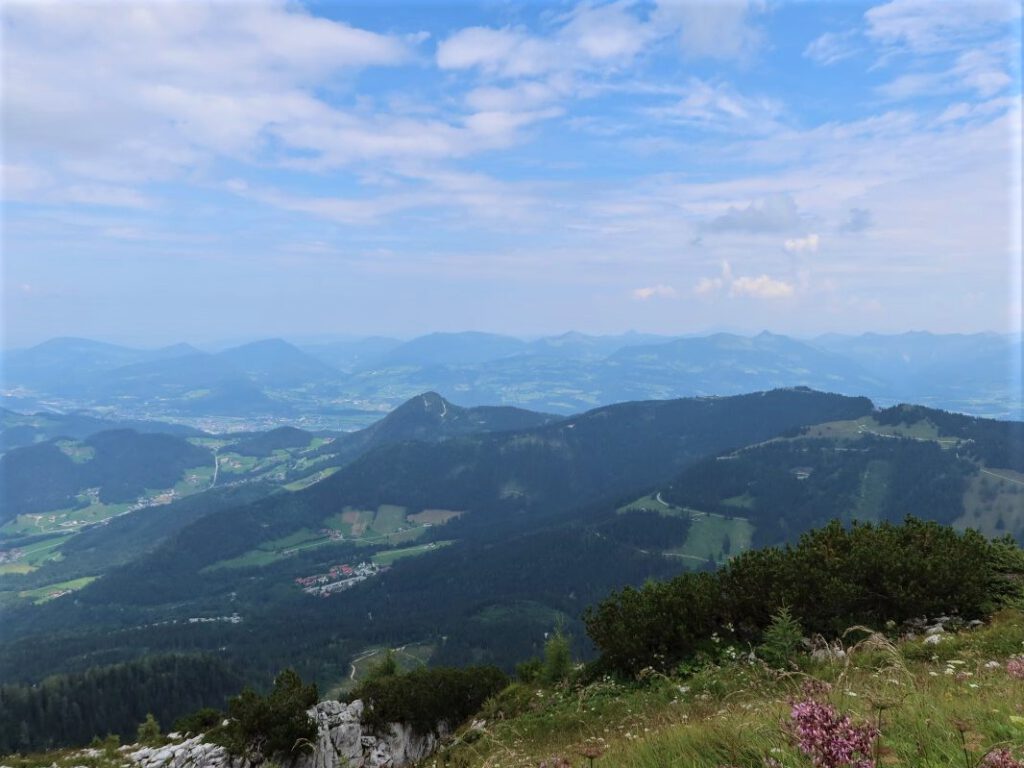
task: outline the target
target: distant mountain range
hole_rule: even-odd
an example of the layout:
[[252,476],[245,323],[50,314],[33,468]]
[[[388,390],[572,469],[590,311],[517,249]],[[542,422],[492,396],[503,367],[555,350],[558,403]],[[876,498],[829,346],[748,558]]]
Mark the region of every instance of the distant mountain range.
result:
[[639,334],[592,336],[576,333],[527,341],[502,335],[468,332],[430,334],[408,341],[377,337],[298,347],[280,339],[263,340],[209,354],[184,344],[153,350],[132,349],[81,339],[54,339],[29,349],[8,352],[2,357],[6,406],[16,410],[111,410],[122,418],[145,416],[181,419],[258,417],[308,424],[315,428],[347,428],[363,425],[422,391],[435,391],[469,405],[501,404],[563,415],[623,400],[735,394],[778,387],[801,386],[847,394],[867,395],[882,403],[915,402],[971,414],[1021,419],[1021,339],[993,334],[826,335],[806,341],[767,332],[751,337],[729,334],[673,338]]

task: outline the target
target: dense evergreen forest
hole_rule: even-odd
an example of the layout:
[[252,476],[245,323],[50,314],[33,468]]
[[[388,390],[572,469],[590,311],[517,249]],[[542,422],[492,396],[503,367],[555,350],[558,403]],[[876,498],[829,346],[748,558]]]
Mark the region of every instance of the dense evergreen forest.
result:
[[83,745],[94,737],[114,733],[125,739],[134,738],[137,727],[151,712],[162,725],[169,726],[179,717],[204,707],[223,709],[228,697],[240,689],[243,680],[224,661],[212,657],[171,655],[149,657],[135,662],[94,668],[78,674],[52,676],[33,686],[0,684],[0,754],[40,750],[57,745]]

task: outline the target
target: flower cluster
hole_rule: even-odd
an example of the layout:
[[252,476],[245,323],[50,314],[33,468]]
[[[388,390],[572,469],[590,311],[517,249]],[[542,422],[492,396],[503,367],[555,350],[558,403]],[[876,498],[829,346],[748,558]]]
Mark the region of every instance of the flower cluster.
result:
[[1024,656],[1016,656],[1008,660],[1006,667],[1007,671],[1010,676],[1017,679],[1024,680]]
[[804,754],[810,757],[815,768],[875,768],[875,762],[871,756],[874,742],[878,735],[877,730],[869,725],[855,725],[848,716],[839,714],[830,705],[809,699],[793,703],[791,711],[793,730],[798,746]]
[[997,749],[988,753],[982,760],[980,764],[980,768],[1024,768],[1024,763],[1014,757],[1010,750],[1006,749]]

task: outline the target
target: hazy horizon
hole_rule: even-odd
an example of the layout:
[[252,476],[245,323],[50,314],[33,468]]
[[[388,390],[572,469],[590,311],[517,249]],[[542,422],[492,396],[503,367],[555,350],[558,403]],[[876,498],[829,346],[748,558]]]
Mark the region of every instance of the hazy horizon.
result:
[[202,351],[215,351],[261,341],[281,340],[299,347],[340,342],[356,342],[367,339],[384,338],[407,342],[421,337],[435,335],[483,334],[513,338],[528,342],[576,334],[589,337],[608,338],[633,335],[657,337],[666,340],[680,338],[697,338],[720,334],[728,334],[745,337],[753,337],[764,333],[788,337],[806,342],[830,335],[854,337],[874,334],[885,337],[924,334],[939,336],[960,335],[990,335],[1013,338],[1020,336],[1020,332],[1006,332],[987,330],[963,333],[955,332],[946,333],[914,328],[898,331],[880,333],[872,331],[851,332],[785,333],[766,328],[749,330],[725,327],[674,332],[640,331],[631,328],[605,333],[592,333],[575,329],[549,333],[528,333],[500,332],[478,329],[446,330],[426,330],[413,334],[368,333],[364,334],[334,333],[245,335],[194,339],[188,338],[169,338],[165,340],[83,336],[73,333],[50,336],[28,344],[18,345],[5,345],[0,348],[5,351],[24,350],[50,341],[76,339],[124,347],[143,349],[158,349],[182,344],[193,346]]
[[3,319],[5,346],[22,347],[66,333],[127,343],[328,334],[416,336],[423,328],[540,335],[578,327],[590,333],[690,333],[721,327],[807,336],[926,328],[935,332],[1019,331],[1021,324],[1021,7],[1015,2],[946,3],[940,12],[912,0],[854,3],[624,2],[513,4],[155,3],[87,4],[10,2],[3,5]]

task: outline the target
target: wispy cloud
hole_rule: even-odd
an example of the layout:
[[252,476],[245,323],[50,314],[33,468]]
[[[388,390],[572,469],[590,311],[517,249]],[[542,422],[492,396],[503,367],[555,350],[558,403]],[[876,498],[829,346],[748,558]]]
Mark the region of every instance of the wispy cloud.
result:
[[849,30],[842,32],[827,32],[823,33],[808,44],[803,53],[805,57],[823,66],[828,66],[851,57],[857,53],[858,49],[857,39],[858,35],[857,30]]
[[715,232],[767,233],[782,232],[798,227],[801,223],[801,218],[796,204],[791,195],[784,193],[776,193],[743,207],[730,206],[727,211],[711,220],[705,227],[708,231]]
[[783,247],[789,253],[796,254],[813,253],[817,253],[820,243],[820,239],[818,234],[811,233],[804,237],[788,239],[784,241]]
[[644,301],[654,298],[664,298],[671,299],[677,297],[677,292],[674,287],[667,285],[659,284],[653,286],[638,288],[631,291],[631,295],[635,300]]
[[1006,24],[1021,17],[1021,5],[1013,0],[978,0],[974,2],[943,2],[938,4],[933,0],[892,0],[868,10],[865,14],[867,36],[879,43],[904,47],[912,51],[927,53],[958,48],[966,42],[970,42],[999,30]]

